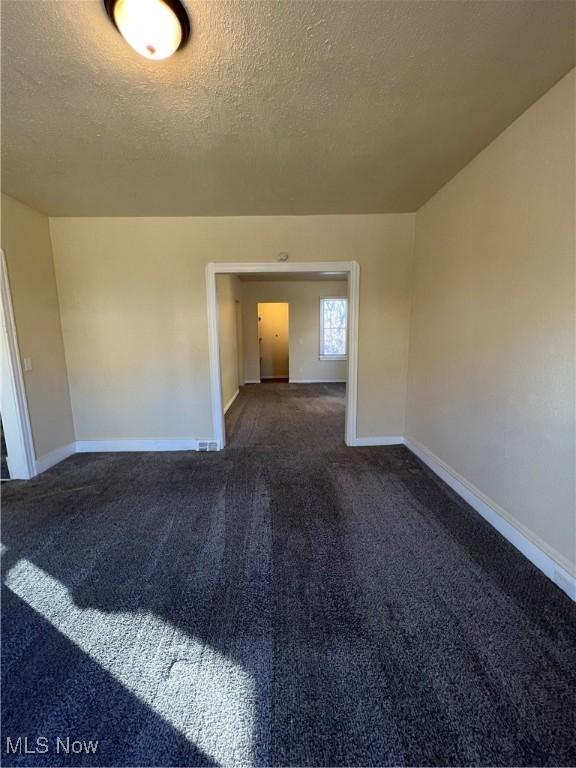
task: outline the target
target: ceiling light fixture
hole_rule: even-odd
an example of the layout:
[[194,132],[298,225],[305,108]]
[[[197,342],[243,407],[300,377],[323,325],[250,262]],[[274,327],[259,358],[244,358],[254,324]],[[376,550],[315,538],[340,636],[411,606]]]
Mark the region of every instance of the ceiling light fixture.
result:
[[190,35],[190,23],[185,9],[180,0],[104,0],[106,12],[120,33],[133,49],[146,58],[153,60],[165,59],[184,46]]

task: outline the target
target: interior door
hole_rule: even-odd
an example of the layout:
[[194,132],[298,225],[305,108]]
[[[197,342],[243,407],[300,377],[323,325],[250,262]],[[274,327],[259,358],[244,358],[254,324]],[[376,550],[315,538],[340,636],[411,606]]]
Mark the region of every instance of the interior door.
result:
[[289,374],[289,307],[288,303],[273,302],[275,303],[258,303],[258,319],[260,362],[260,378],[264,380],[278,378],[288,378]]

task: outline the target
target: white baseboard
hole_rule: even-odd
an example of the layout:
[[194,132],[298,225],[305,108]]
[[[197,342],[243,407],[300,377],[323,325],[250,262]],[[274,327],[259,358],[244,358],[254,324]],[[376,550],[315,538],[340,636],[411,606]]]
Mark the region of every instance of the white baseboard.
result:
[[405,438],[404,442],[407,447],[502,535],[573,600],[576,600],[576,577],[571,571],[570,563],[538,537],[516,521],[501,507],[423,445],[414,439]]
[[198,450],[198,440],[194,439],[115,439],[111,440],[100,440],[76,441],[76,452],[81,453],[104,452],[149,452]]
[[366,437],[356,437],[353,443],[348,444],[353,447],[387,446],[392,445],[400,445],[404,443],[404,440],[402,436],[370,436]]
[[[295,384],[310,384],[335,383],[346,383],[346,379],[329,379],[323,378],[321,379],[289,379],[288,383]],[[268,379],[283,378],[289,378],[287,377],[263,377],[262,379],[254,380],[246,380],[244,383],[245,385],[250,384],[259,384]]]
[[76,444],[73,442],[53,450],[36,459],[35,462],[36,473],[39,474],[54,466],[70,456],[76,453]]
[[224,411],[225,415],[229,409],[232,405],[238,396],[241,390],[237,389],[235,393],[225,406]]
[[[576,602],[576,577],[567,561],[532,532],[513,519],[506,511],[417,440],[396,436],[357,437],[351,445],[358,447],[395,445],[404,444],[437,475],[539,569],[572,599]],[[36,459],[35,465],[37,474],[42,473],[75,453],[112,452],[198,451],[200,441],[193,439],[135,439],[120,440],[98,440],[78,441],[58,448]],[[226,408],[237,398],[237,392]]]
[[77,441],[58,448],[36,459],[35,463],[36,473],[39,474],[54,466],[75,453],[126,452],[153,452],[176,451],[199,451],[201,441],[194,439],[115,439],[111,440],[99,440]]
[[346,383],[346,379],[329,379],[323,378],[321,379],[290,379],[289,382],[291,384],[314,384],[337,383]]

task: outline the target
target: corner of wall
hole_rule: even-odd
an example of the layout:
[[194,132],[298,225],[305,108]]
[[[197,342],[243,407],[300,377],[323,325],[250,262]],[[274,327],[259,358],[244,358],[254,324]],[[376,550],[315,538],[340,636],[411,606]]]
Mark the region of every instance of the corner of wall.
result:
[[[68,373],[65,359],[61,312],[56,281],[54,253],[48,215],[3,193],[2,198],[2,241],[7,260],[16,327],[21,355],[33,358],[34,372],[25,376],[24,382],[34,442],[35,457],[40,460],[43,455],[59,448],[75,439]],[[44,378],[45,371],[49,379]]]
[[54,217],[49,216],[48,220],[50,244],[56,287],[56,292],[60,325],[64,354],[64,358],[68,399],[72,423],[73,437],[74,442],[77,438],[77,430],[73,405],[72,390],[70,386],[70,373],[69,354],[67,348],[65,331],[62,314],[61,289],[58,265],[57,267],[56,253],[54,241],[53,224]]
[[404,381],[404,406],[402,426],[402,434],[406,435],[408,431],[409,415],[410,385],[410,374],[413,333],[414,297],[416,271],[416,248],[417,226],[417,211],[413,213],[412,224],[412,232],[411,253],[408,282],[409,288],[408,301],[409,305],[408,312],[408,337],[406,367]]

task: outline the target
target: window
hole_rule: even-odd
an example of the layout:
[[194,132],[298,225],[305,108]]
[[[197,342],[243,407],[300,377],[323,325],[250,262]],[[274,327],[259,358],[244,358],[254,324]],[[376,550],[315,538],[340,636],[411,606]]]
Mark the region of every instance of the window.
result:
[[341,360],[347,358],[347,334],[348,298],[320,298],[320,360]]

